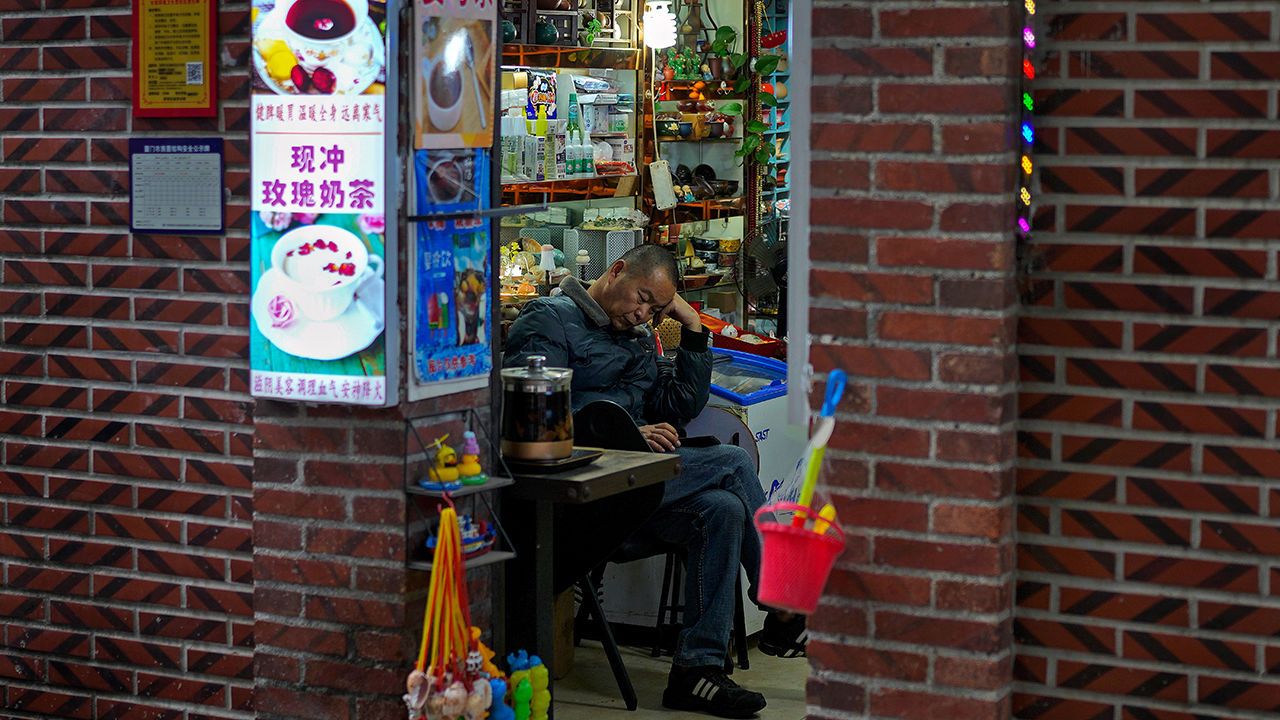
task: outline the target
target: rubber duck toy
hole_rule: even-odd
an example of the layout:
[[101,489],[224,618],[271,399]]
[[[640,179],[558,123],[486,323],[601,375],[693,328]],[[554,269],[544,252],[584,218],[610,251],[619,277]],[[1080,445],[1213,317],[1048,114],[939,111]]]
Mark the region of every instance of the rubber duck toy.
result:
[[419,481],[419,485],[425,489],[437,491],[452,491],[460,488],[457,453],[444,442],[450,436],[446,434],[435,441],[431,446],[437,449],[433,465],[428,470],[428,478]]
[[479,461],[480,450],[475,433],[471,431],[466,431],[463,436],[464,438],[461,461],[457,468],[460,476],[460,480],[463,485],[480,485],[485,483],[488,477],[483,471]]

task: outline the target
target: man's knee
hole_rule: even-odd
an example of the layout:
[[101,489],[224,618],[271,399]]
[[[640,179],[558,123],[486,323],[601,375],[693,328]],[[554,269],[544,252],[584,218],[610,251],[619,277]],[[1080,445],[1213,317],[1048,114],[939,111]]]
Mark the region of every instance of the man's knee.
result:
[[736,470],[744,470],[755,473],[755,464],[747,450],[739,446],[726,444],[721,446],[725,455],[725,465]]
[[700,515],[705,526],[715,535],[726,533],[737,534],[745,521],[746,511],[740,498],[732,493],[722,490],[712,490],[706,492],[699,498],[700,510]]

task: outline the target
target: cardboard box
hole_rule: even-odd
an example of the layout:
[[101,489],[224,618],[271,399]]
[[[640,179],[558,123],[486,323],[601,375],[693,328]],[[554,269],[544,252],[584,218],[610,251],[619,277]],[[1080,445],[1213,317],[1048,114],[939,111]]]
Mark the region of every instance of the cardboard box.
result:
[[718,310],[723,314],[733,313],[737,311],[740,298],[736,292],[729,290],[715,290],[706,292],[705,299],[707,305]]

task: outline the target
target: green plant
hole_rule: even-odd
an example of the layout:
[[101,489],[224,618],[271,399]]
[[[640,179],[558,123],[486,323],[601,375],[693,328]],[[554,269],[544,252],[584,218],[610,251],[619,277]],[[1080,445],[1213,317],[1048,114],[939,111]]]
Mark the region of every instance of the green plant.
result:
[[[744,93],[754,86],[760,87],[761,78],[774,74],[781,59],[778,55],[767,55],[756,58],[753,63],[748,54],[733,52],[737,39],[737,32],[732,27],[720,26],[711,47],[711,52],[727,60],[739,74],[734,83],[734,91],[739,94]],[[774,144],[766,141],[764,134],[770,127],[757,119],[747,119],[743,131],[743,142],[734,155],[743,159],[750,157],[760,164],[768,163],[775,153]],[[777,107],[778,101],[772,93],[761,90],[758,94],[761,104],[767,107]],[[742,115],[745,107],[740,103],[730,103],[719,109],[729,115]]]
[[602,24],[600,20],[593,16],[584,16],[585,23],[581,31],[581,42],[584,47],[591,47],[602,28]]

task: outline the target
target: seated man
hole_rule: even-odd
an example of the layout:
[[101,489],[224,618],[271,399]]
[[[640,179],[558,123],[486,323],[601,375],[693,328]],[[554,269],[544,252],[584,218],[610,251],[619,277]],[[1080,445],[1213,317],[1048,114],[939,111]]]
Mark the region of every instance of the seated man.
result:
[[[572,398],[575,411],[594,400],[612,400],[627,410],[654,452],[678,452],[682,462],[681,474],[666,485],[658,511],[624,545],[624,553],[638,558],[672,545],[685,547],[688,567],[684,621],[663,701],[667,708],[700,711],[731,718],[749,718],[767,705],[763,696],[740,687],[724,674],[740,565],[746,569],[754,601],[762,547],[752,517],[766,499],[746,450],[735,446],[682,447],[678,429],[701,412],[709,397],[712,360],[708,335],[694,309],[676,293],[677,267],[672,253],[655,245],[643,245],[628,252],[588,289],[571,277],[561,283],[562,294],[529,302],[511,328],[503,359],[506,367],[524,366],[530,355],[546,355],[546,365],[573,369]],[[803,654],[804,617],[769,613],[760,646],[768,654],[791,657]],[[682,323],[681,340],[674,363],[658,355],[648,322],[655,317],[670,317]]]

